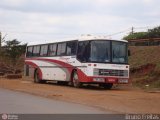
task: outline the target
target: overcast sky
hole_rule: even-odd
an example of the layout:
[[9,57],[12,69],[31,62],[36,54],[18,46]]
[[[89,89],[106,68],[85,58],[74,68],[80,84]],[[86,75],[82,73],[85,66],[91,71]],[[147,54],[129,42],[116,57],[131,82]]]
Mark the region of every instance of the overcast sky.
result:
[[[0,30],[3,35],[7,34],[6,40],[15,38],[23,42],[39,41],[48,40],[78,36],[82,34],[87,34],[104,35],[110,38],[115,39],[121,39],[125,35],[131,31],[132,26],[136,28],[135,31],[142,31],[148,28],[151,28],[160,25],[160,0],[0,0]],[[118,32],[119,34],[113,34]],[[124,32],[120,33],[119,32]]]

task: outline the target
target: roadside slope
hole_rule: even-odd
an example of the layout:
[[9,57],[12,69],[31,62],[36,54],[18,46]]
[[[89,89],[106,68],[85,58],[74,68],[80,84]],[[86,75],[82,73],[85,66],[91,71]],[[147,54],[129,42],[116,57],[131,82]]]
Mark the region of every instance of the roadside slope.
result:
[[129,61],[131,73],[131,78],[133,82],[133,84],[137,85],[141,87],[145,87],[145,86],[153,88],[160,88],[160,55],[160,46],[131,46],[133,47],[129,47],[129,48],[131,52],[131,56],[129,57]]

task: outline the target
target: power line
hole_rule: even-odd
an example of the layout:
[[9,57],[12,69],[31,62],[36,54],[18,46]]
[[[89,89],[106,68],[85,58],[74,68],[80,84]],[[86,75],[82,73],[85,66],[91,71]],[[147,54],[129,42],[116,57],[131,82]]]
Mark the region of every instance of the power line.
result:
[[139,29],[147,29],[151,28],[150,29],[158,26],[148,26],[144,27],[132,27],[123,31],[117,32],[106,36],[112,36],[124,33],[128,31],[131,31],[131,33],[134,33],[134,30]]
[[112,36],[124,33],[131,30],[130,29],[129,27],[128,29],[118,32],[111,34],[110,34],[105,37]]
[[135,29],[149,29],[150,27],[150,29],[158,26],[159,25],[155,26],[147,26],[143,27],[145,26],[141,27],[135,27]]

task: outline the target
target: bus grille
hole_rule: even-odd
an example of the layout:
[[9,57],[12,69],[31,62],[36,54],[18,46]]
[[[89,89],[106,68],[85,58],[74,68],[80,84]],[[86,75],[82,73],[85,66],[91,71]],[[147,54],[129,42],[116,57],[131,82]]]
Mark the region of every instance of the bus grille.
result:
[[106,69],[94,69],[94,75],[107,76],[117,76],[128,77],[128,70],[120,70]]

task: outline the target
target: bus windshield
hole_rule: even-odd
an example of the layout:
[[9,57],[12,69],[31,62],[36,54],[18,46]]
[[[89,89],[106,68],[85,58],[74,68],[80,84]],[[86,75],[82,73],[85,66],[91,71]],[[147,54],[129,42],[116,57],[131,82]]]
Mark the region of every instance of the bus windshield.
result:
[[113,41],[112,44],[112,62],[115,63],[127,63],[127,44],[125,42],[121,42]]
[[91,45],[90,43],[91,47],[91,49],[89,61],[94,62],[110,62],[110,41],[91,41]]
[[127,43],[123,42],[101,40],[96,40],[92,41],[87,41],[79,42],[78,46],[77,57],[81,62],[89,62],[106,63],[127,63]]

